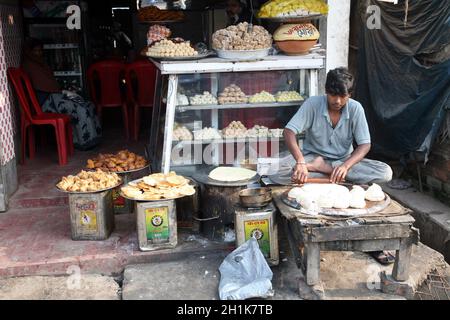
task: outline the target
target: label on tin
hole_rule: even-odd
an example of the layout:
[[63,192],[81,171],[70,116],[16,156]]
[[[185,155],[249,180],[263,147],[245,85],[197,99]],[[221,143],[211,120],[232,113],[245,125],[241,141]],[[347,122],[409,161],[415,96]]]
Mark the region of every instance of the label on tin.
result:
[[112,190],[113,203],[115,208],[120,208],[120,209],[125,207],[125,198],[121,196],[118,188]]
[[245,237],[245,241],[248,241],[253,236],[258,242],[260,248],[265,258],[270,258],[270,243],[269,222],[268,218],[263,220],[257,220],[245,221],[244,223]]
[[92,231],[97,231],[97,222],[96,215],[95,211],[89,210],[84,210],[80,211],[80,224],[85,230]]
[[157,207],[155,208],[151,208],[145,209],[146,228],[147,236],[147,240],[156,241],[159,243],[165,242],[169,242],[170,233],[169,224],[169,207]]

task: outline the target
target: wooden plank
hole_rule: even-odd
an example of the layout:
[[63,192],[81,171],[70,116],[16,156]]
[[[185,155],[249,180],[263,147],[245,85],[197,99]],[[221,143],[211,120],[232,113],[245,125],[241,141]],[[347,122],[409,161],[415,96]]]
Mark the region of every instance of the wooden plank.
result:
[[395,280],[400,281],[404,281],[408,280],[409,276],[409,271],[411,256],[412,248],[412,244],[410,239],[402,239],[399,250],[396,251],[396,258],[393,269],[392,275]]
[[306,281],[308,285],[314,285],[320,282],[320,248],[318,243],[306,243]]
[[290,220],[294,219],[299,220],[300,224],[305,225],[309,225],[318,226],[323,225],[323,222],[319,219],[303,219],[305,218],[300,219],[296,216],[301,213],[300,210],[295,209],[290,207],[284,203],[281,199],[281,196],[273,192],[272,194],[275,205],[279,211],[280,211],[281,215]]
[[371,240],[382,239],[405,238],[409,237],[412,225],[408,224],[378,224],[376,225],[361,225],[347,226],[315,227],[311,228],[308,240],[312,242],[322,242],[344,240]]
[[292,221],[290,221],[284,218],[282,218],[282,222],[287,236],[290,249],[293,255],[296,262],[297,267],[302,269],[302,271],[306,269],[303,263],[303,258],[302,253],[299,249],[299,245],[300,241],[295,237],[291,228],[293,226]]
[[335,241],[325,242],[319,243],[321,250],[326,251],[355,251],[368,252],[375,251],[394,250],[398,250],[400,247],[400,239],[383,239],[381,240],[369,240],[339,241]]
[[419,234],[417,229],[413,228],[410,233],[410,237],[408,238],[401,239],[400,248],[396,252],[396,259],[393,268],[392,274],[393,278],[397,281],[404,281],[408,280],[409,276],[409,272],[412,249],[413,243],[417,243],[419,240]]

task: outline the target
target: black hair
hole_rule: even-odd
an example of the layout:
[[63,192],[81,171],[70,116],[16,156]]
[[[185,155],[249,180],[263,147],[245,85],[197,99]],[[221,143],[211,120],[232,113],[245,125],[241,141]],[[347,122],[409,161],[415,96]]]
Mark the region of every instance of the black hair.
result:
[[40,46],[41,47],[43,46],[43,42],[41,40],[34,38],[33,38],[29,37],[31,38],[26,38],[24,42],[24,48],[31,51],[32,50],[36,47]]
[[325,87],[327,94],[343,96],[350,95],[353,91],[354,78],[347,68],[342,67],[331,70],[328,72]]

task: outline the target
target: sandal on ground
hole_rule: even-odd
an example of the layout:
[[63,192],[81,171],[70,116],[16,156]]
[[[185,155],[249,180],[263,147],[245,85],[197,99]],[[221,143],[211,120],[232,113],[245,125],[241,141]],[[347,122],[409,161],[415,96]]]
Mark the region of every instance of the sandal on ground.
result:
[[388,251],[376,251],[368,253],[378,262],[383,265],[389,265],[395,262],[395,255]]

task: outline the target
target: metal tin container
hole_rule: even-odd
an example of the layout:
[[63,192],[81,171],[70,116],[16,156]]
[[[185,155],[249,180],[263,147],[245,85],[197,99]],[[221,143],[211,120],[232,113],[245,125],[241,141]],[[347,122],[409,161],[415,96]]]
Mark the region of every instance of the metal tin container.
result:
[[[116,214],[124,214],[133,213],[134,207],[133,201],[132,201],[121,196],[120,191],[122,186],[113,189],[112,196],[113,196],[114,212]],[[121,178],[123,182],[123,185],[127,185],[131,181],[135,180],[136,178],[140,177],[149,173],[149,165],[145,166],[145,167],[130,171],[122,173],[117,171],[117,173]]]
[[261,188],[253,188],[245,189],[239,192],[240,201],[242,206],[248,208],[259,208],[267,206],[272,200],[272,192],[270,188],[265,187]]
[[183,197],[176,200],[176,204],[177,220],[178,229],[184,229],[189,230],[193,232],[199,232],[200,228],[199,222],[193,218],[199,216],[199,185],[192,179],[188,179],[192,182],[189,183],[194,187],[196,191],[194,195],[190,196]]
[[[132,201],[121,196],[120,193],[121,186],[118,187],[112,190],[113,203],[114,207],[114,213],[117,214],[123,214],[132,213],[134,208]],[[124,185],[129,183],[131,180],[131,173],[128,173],[124,174],[120,174],[121,179],[122,178]]]
[[112,232],[115,225],[113,209],[112,190],[102,191],[104,192],[90,193],[84,193],[80,194],[72,193],[69,194],[69,204],[71,220],[71,231],[73,240],[104,240],[108,238]]
[[248,180],[233,182],[220,182],[209,178],[209,172],[214,168],[207,168],[194,174],[194,179],[200,184],[200,217],[193,218],[200,222],[200,233],[211,240],[222,241],[227,241],[227,230],[234,229],[235,211],[235,205],[240,202],[239,192],[255,182],[259,181],[260,177],[258,175]]
[[257,240],[260,248],[269,265],[274,266],[279,264],[278,232],[276,218],[276,210],[273,204],[271,203],[264,208],[254,209],[248,209],[236,205],[235,216],[236,246],[238,247],[253,237]]
[[161,201],[145,202],[135,201],[135,211],[137,215],[137,229],[139,248],[142,251],[150,251],[176,247],[177,243],[177,225],[176,204],[174,200],[169,200],[167,201]]

